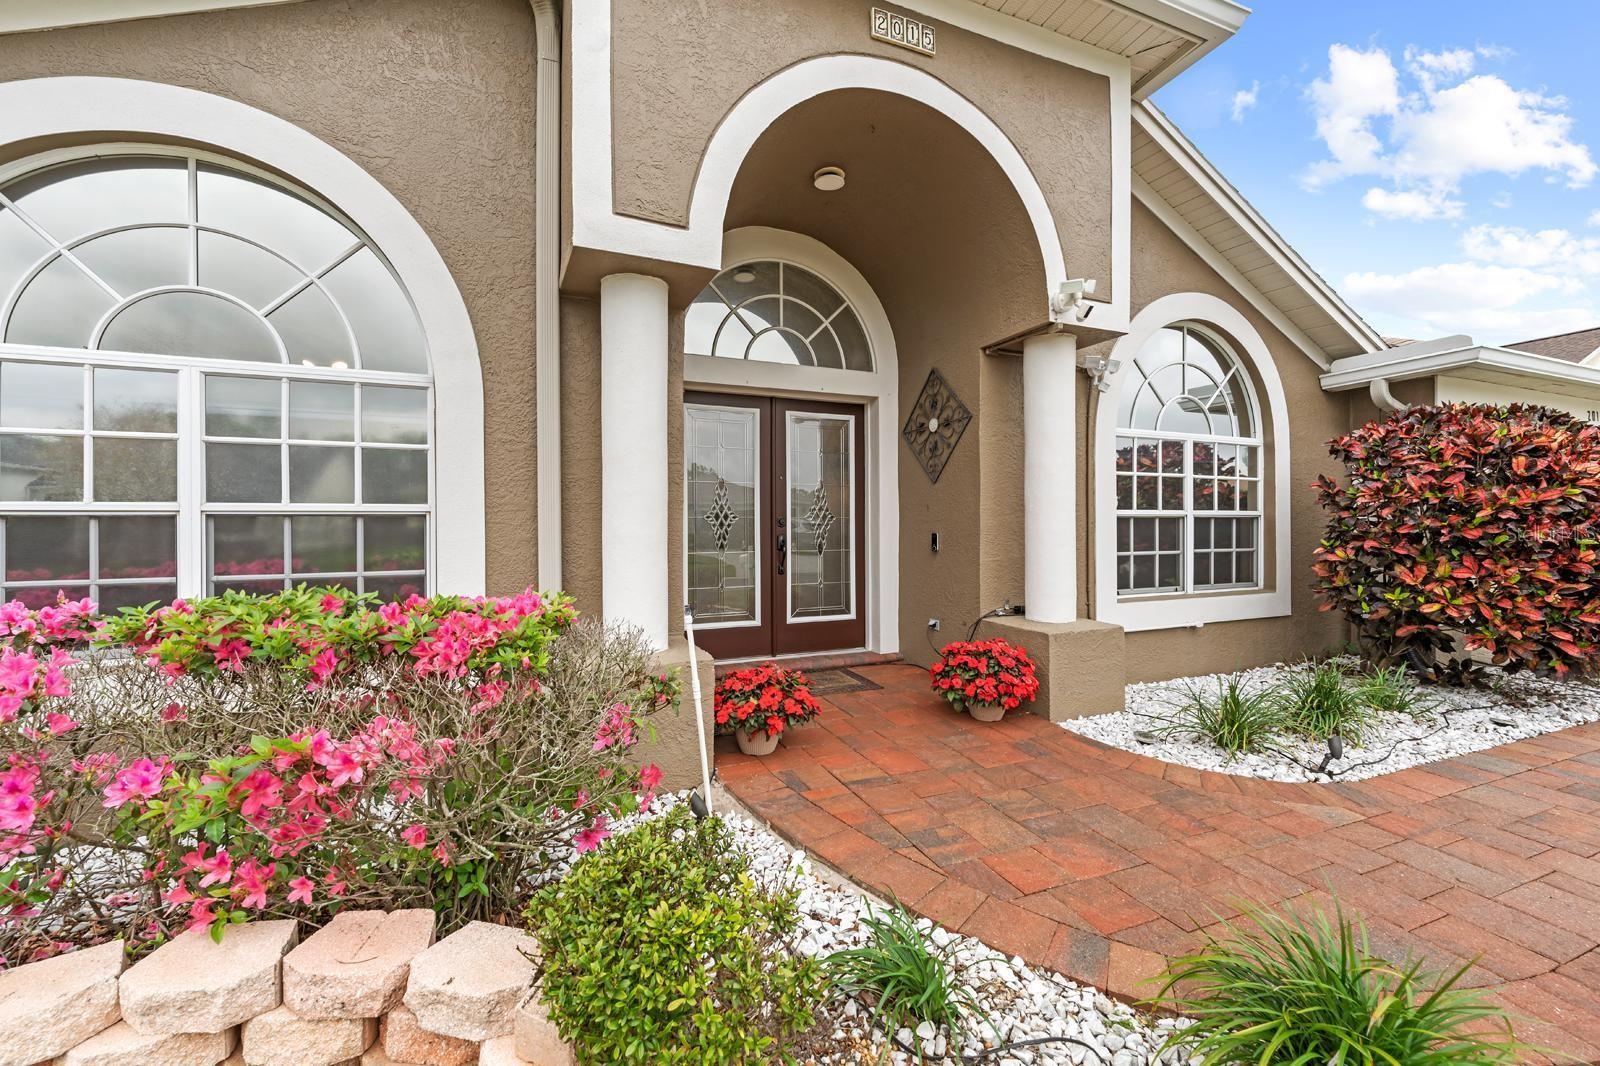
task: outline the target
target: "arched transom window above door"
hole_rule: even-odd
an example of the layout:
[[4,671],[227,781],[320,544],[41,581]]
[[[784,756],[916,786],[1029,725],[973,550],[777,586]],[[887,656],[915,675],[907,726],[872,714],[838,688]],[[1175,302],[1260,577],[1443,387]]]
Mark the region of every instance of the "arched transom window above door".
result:
[[150,147],[50,159],[0,183],[0,590],[32,602],[89,594],[111,608],[234,587],[262,591],[306,580],[397,596],[427,588],[431,499],[432,383],[427,345],[410,300],[378,248],[333,208],[269,175],[223,158]]
[[1141,347],[1121,375],[1114,463],[1116,507],[1117,591],[1123,596],[1160,595],[1256,588],[1262,584],[1262,440],[1254,391],[1242,363],[1220,337],[1195,324],[1177,324],[1157,330]]
[[739,264],[721,272],[690,306],[685,322],[685,350],[687,354],[803,366],[862,371],[875,370],[872,347],[857,311],[837,289],[810,270],[781,260],[762,260]]

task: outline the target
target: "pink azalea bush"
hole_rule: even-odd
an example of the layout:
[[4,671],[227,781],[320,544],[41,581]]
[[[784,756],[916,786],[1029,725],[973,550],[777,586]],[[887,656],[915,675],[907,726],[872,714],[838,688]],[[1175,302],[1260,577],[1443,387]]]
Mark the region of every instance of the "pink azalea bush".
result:
[[570,602],[529,592],[505,598],[416,597],[382,605],[337,589],[301,588],[267,596],[238,593],[97,618],[90,602],[63,603],[31,612],[16,602],[0,608],[0,956],[12,963],[122,935],[138,949],[188,928],[207,928],[219,939],[226,926],[268,915],[322,920],[343,907],[433,906],[447,929],[472,919],[514,916],[526,892],[572,855],[598,847],[618,818],[653,798],[662,774],[631,757],[652,713],[676,699],[675,681],[655,673],[643,638],[575,620]]

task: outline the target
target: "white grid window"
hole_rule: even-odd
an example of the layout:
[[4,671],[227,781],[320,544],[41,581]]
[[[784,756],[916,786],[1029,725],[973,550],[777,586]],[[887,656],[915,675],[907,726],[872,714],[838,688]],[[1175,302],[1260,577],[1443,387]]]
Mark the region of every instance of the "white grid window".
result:
[[1117,587],[1120,595],[1129,596],[1257,588],[1261,581],[1262,449],[1253,391],[1241,363],[1217,337],[1193,325],[1177,325],[1159,331],[1136,356],[1122,383],[1114,465],[1117,511]]
[[306,580],[399,596],[427,590],[431,488],[431,380],[424,337],[408,297],[377,249],[329,206],[262,173],[206,155],[151,148],[59,160],[0,183],[0,594],[45,603],[57,593],[92,595],[110,608],[237,587],[261,588]]

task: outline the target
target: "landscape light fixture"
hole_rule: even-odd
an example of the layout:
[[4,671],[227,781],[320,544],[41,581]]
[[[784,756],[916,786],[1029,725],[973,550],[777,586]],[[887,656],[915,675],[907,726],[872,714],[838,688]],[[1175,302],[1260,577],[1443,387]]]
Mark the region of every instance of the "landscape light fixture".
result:
[[820,191],[831,192],[844,188],[846,180],[845,172],[841,167],[829,165],[820,168],[813,174],[813,186]]

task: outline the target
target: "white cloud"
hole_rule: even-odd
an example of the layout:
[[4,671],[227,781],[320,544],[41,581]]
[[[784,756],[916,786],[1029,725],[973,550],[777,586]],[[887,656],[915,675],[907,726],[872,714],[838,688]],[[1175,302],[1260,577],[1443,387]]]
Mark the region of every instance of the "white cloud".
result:
[[1481,173],[1519,174],[1543,170],[1577,188],[1591,183],[1600,171],[1588,148],[1573,139],[1573,123],[1564,98],[1514,88],[1498,76],[1475,72],[1479,59],[1496,57],[1501,51],[1491,48],[1427,52],[1412,48],[1403,53],[1408,83],[1388,52],[1376,46],[1362,51],[1337,43],[1330,48],[1328,75],[1313,81],[1306,91],[1330,157],[1312,165],[1302,179],[1310,189],[1350,176],[1367,174],[1389,180],[1390,190],[1369,192],[1363,202],[1375,213],[1392,218],[1458,218],[1463,204],[1457,199],[1463,179]]
[[1468,230],[1462,237],[1462,248],[1471,259],[1499,265],[1537,269],[1547,268],[1555,271],[1588,275],[1600,274],[1600,238],[1578,238],[1565,229],[1548,229],[1534,232],[1519,227],[1480,225]]
[[1461,217],[1465,205],[1462,201],[1449,199],[1444,190],[1435,188],[1424,189],[1392,190],[1374,186],[1363,195],[1362,203],[1368,210],[1384,218],[1417,221],[1436,219],[1452,219]]
[[1258,101],[1260,85],[1259,81],[1253,81],[1249,89],[1236,91],[1233,96],[1231,104],[1231,119],[1236,123],[1242,122],[1246,113],[1257,105]]
[[1600,227],[1600,210],[1597,210],[1588,217],[1588,225],[1596,227]]
[[1306,182],[1315,186],[1349,175],[1385,172],[1384,145],[1372,126],[1375,118],[1394,115],[1400,107],[1399,76],[1388,54],[1379,48],[1363,52],[1338,43],[1329,49],[1329,76],[1313,81],[1308,90],[1316,115],[1317,133],[1328,147],[1333,159],[1313,165]]
[[1438,52],[1425,52],[1409,45],[1403,54],[1408,68],[1415,78],[1429,91],[1441,82],[1457,80],[1470,74],[1474,70],[1478,56],[1474,50],[1464,49],[1455,49]]
[[1421,326],[1441,334],[1465,332],[1482,342],[1498,343],[1589,327],[1600,317],[1581,280],[1570,276],[1522,267],[1479,263],[1447,263],[1398,274],[1358,273],[1346,275],[1341,288],[1357,305],[1399,328]]

